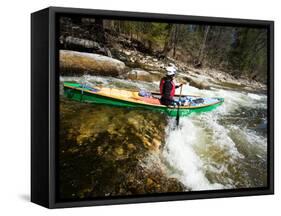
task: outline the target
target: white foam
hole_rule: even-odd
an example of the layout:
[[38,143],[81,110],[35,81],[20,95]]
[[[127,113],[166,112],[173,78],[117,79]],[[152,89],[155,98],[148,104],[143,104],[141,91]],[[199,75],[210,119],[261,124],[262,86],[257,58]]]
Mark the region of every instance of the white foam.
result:
[[217,116],[213,113],[207,113],[204,115],[198,116],[199,120],[200,118],[201,124],[203,121],[203,123],[207,129],[212,131],[212,136],[210,141],[211,143],[215,143],[217,148],[218,147],[225,151],[225,155],[226,154],[230,155],[232,159],[243,159],[244,157],[238,150],[235,143],[231,138],[229,135],[229,129],[226,127],[219,124],[217,120]]
[[[261,95],[250,93],[234,91],[233,90],[217,89],[213,88],[209,90],[201,90],[197,88],[190,86],[187,84],[188,85],[184,85],[182,90],[182,94],[195,95],[205,97],[217,97],[224,98],[224,102],[222,106],[219,107],[220,113],[220,115],[227,114],[236,110],[241,107],[258,108],[266,109],[266,104],[267,96],[265,95]],[[177,93],[179,93],[179,91],[177,88]]]
[[198,127],[194,125],[191,119],[187,118],[183,118],[181,121],[181,129],[173,130],[172,126],[174,123],[174,119],[170,119],[169,125],[172,125],[167,128],[166,146],[165,146],[163,154],[165,158],[171,166],[175,168],[180,174],[180,179],[187,188],[191,190],[205,190],[218,189],[223,188],[223,185],[217,183],[213,184],[209,182],[205,175],[203,167],[203,163],[200,158],[196,153],[194,149],[194,145],[200,141],[200,135],[203,131]]
[[68,76],[60,77],[60,81],[62,82],[67,81],[74,81],[80,83],[85,83],[93,87],[96,85],[101,85],[105,87],[120,88],[120,84],[121,85],[127,86],[133,88],[142,89],[144,88],[148,90],[154,91],[158,90],[158,85],[160,84],[143,81],[139,81],[137,82],[130,80],[123,79],[112,77],[99,76],[89,75],[84,75],[79,77],[75,76]]
[[232,132],[236,134],[236,136],[240,138],[244,143],[244,147],[247,147],[250,151],[255,152],[263,159],[266,159],[260,155],[266,156],[265,155],[267,151],[267,138],[257,134],[254,130],[252,130],[245,128],[238,127],[237,125],[231,125],[230,128],[232,131]]
[[259,100],[263,97],[261,96],[256,94],[250,93],[248,93],[248,95],[251,99],[252,98],[256,100]]

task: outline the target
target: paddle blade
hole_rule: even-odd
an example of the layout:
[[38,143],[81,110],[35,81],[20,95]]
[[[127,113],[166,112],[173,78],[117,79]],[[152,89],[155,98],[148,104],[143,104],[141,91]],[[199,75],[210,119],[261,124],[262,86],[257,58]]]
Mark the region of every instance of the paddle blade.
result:
[[178,106],[176,120],[176,126],[179,126],[180,115],[179,114],[179,106]]
[[176,121],[176,125],[179,126],[180,113],[178,112],[180,112],[180,108],[179,108],[181,101],[182,90],[182,86],[181,84],[180,91],[180,92],[178,104],[177,114]]

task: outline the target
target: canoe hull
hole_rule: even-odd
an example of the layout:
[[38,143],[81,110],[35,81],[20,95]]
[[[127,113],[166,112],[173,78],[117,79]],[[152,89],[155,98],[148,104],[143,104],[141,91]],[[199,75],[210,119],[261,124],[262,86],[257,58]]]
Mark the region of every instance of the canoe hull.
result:
[[[174,117],[177,116],[178,109],[165,106],[154,106],[150,104],[131,102],[133,101],[124,100],[116,98],[108,97],[103,95],[92,93],[88,91],[84,91],[80,88],[73,88],[72,86],[64,85],[64,96],[65,96],[70,99],[81,102],[96,104],[102,104],[116,106],[124,107],[137,108],[148,109],[153,111],[162,112]],[[192,113],[198,113],[212,111],[223,103],[222,99],[221,102],[207,106],[198,107],[190,108],[184,108],[180,107],[179,112],[180,116],[187,116],[191,114]]]

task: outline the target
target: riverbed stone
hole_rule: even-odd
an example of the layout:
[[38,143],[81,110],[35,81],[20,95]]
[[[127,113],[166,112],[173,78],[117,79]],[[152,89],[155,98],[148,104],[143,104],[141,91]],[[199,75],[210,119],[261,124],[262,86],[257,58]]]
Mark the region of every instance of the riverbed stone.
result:
[[63,198],[91,198],[99,196],[131,195],[167,192],[180,192],[186,189],[179,181],[176,181],[169,177],[163,168],[164,164],[155,164],[156,169],[143,166],[143,163],[150,154],[158,154],[159,150],[164,143],[165,137],[165,129],[166,121],[164,117],[161,113],[155,113],[151,115],[150,111],[134,110],[128,110],[123,108],[103,106],[98,106],[80,103],[74,101],[62,100],[60,104],[61,115],[60,146],[60,177],[63,183],[61,189]]

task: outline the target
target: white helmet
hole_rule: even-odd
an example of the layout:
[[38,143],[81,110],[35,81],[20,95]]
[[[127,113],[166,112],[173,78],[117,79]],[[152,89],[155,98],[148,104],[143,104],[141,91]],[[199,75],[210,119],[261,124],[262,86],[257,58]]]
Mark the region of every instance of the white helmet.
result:
[[168,66],[172,67],[176,69],[177,69],[177,68],[174,63],[169,63]]
[[176,73],[176,69],[174,67],[170,66],[166,68],[167,73],[165,73],[169,76],[175,75]]

